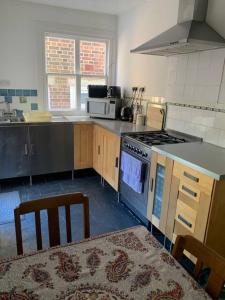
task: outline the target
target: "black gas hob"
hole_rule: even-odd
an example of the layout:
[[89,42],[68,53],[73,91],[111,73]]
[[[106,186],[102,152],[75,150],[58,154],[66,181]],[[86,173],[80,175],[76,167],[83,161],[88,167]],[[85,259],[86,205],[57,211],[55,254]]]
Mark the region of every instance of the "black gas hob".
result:
[[149,160],[151,155],[151,148],[152,146],[168,144],[174,144],[190,142],[199,141],[202,139],[196,137],[181,133],[176,131],[170,130],[163,130],[161,131],[153,131],[137,133],[133,133],[125,135],[122,140],[122,149],[131,153],[139,157],[141,157]]
[[153,132],[149,133],[140,133],[129,135],[129,137],[135,139],[135,140],[150,146],[156,145],[171,144],[178,143],[182,143],[186,142],[185,138],[179,138],[170,134],[166,132]]

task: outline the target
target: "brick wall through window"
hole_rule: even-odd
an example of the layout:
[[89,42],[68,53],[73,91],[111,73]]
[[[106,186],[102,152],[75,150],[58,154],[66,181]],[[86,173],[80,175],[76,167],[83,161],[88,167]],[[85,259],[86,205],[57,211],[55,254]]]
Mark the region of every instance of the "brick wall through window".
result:
[[[46,72],[48,74],[48,96],[50,109],[56,110],[65,109],[72,109],[71,105],[76,102],[76,80],[76,76],[75,45],[75,40],[71,39],[51,37],[46,37],[45,40],[46,66]],[[95,76],[104,77],[106,72],[106,42],[86,41],[82,40],[80,43],[80,70],[81,76]],[[71,73],[71,77],[67,75]]]

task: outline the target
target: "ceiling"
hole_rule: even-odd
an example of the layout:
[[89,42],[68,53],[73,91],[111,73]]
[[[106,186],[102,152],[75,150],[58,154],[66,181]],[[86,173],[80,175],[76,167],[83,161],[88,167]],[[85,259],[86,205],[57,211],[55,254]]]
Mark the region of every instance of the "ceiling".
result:
[[139,4],[149,1],[150,0],[62,0],[21,0],[24,1],[29,2],[49,5],[67,8],[77,9],[80,10],[91,11],[110,14],[114,15],[118,15],[127,11],[133,8]]

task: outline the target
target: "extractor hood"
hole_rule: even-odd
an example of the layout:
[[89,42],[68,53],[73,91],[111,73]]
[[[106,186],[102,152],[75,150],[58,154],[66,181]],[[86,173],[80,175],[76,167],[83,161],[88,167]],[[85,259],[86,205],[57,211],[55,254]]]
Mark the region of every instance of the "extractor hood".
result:
[[143,44],[135,49],[131,50],[131,53],[138,53],[152,55],[165,56],[169,56],[181,54],[186,54],[201,51],[211,50],[214,49],[225,48],[225,39],[218,34],[215,30],[206,23],[206,17],[208,6],[208,0],[179,0],[178,24],[173,27],[147,42]]

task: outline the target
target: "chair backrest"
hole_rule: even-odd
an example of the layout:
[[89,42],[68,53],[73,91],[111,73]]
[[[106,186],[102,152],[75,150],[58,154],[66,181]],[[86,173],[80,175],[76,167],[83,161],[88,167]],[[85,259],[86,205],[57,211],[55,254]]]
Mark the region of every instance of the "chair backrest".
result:
[[17,251],[18,255],[23,254],[23,245],[21,225],[21,220],[20,216],[26,214],[34,212],[35,216],[36,238],[37,246],[37,250],[42,250],[42,240],[41,225],[40,210],[47,210],[48,220],[49,242],[50,247],[52,247],[60,244],[60,236],[59,217],[58,208],[64,206],[65,208],[67,239],[68,243],[72,241],[71,220],[70,206],[76,204],[83,204],[83,215],[84,235],[87,239],[90,235],[89,210],[89,201],[87,197],[81,193],[73,193],[39,199],[22,203],[14,210],[15,225],[17,246]]
[[207,267],[211,270],[208,279],[207,285],[206,286],[206,290],[213,299],[218,299],[222,289],[223,289],[225,281],[225,259],[213,250],[209,248],[193,237],[188,235],[186,236],[177,236],[177,238],[172,253],[173,257],[179,261],[182,257],[185,249],[187,251],[197,258],[197,260],[194,271],[193,276],[197,280],[203,267]]

